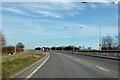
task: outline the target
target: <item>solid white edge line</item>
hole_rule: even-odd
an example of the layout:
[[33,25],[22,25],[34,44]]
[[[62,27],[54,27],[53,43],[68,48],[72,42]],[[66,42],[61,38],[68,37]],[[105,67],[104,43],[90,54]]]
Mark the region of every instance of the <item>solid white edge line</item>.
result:
[[107,70],[101,67],[97,66],[96,67],[107,72],[110,70]]
[[[28,67],[19,72],[9,78],[13,78],[21,73],[26,70],[33,66],[44,59],[48,54],[48,52],[46,56],[45,56],[41,59]],[[49,53],[49,55],[50,55],[50,54]]]
[[27,78],[23,80],[25,80],[28,79],[34,75],[45,63],[49,58],[50,57],[50,53],[46,60],[35,69],[31,74],[26,77]]
[[70,58],[72,56],[67,56]]
[[75,60],[79,61],[81,59],[76,58]]

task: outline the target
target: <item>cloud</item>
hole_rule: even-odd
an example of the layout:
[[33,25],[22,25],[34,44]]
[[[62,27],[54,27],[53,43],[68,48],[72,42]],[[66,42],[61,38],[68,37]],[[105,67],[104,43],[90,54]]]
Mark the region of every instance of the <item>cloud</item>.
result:
[[19,14],[23,14],[26,15],[24,13],[19,10],[12,8],[4,8],[4,7],[1,9],[8,11]]
[[[61,3],[56,2],[52,2],[40,3],[41,2],[35,3],[37,2],[29,3],[30,2],[26,3],[22,2],[24,3],[18,3],[14,4],[14,3],[9,4],[7,3],[3,3],[3,10],[9,11],[17,14],[28,16],[38,17],[39,15],[36,16],[37,13],[45,15],[43,16],[51,17],[49,16],[56,18],[60,18],[64,16],[64,15],[65,14],[71,16],[73,16],[79,12],[76,11],[85,10],[85,5],[80,3],[64,2],[59,2]],[[63,12],[65,13],[63,15],[62,11]],[[68,13],[69,12],[71,13]]]
[[[32,15],[32,16],[36,16],[36,14],[39,14],[37,16],[40,16],[41,17],[41,15],[43,16],[43,15],[47,17],[61,18],[65,16],[66,13],[67,15],[74,16],[75,14],[78,14],[78,11],[80,12],[79,10],[85,10],[85,6],[81,5],[80,3],[29,3],[27,4],[27,3],[16,3],[15,5],[14,3],[8,6],[8,5],[5,5],[3,4],[4,7],[3,7],[3,10],[6,10],[11,12],[13,12],[18,14],[21,14],[21,15],[26,15],[26,16],[29,16]],[[88,27],[86,30],[87,30],[86,33],[87,34],[86,36],[89,35],[91,33],[96,36],[100,34],[96,34],[98,29],[99,30],[99,28],[91,27],[92,28]],[[30,24],[29,23],[34,23],[32,24],[33,26],[32,27],[34,27],[36,23],[39,23],[38,25],[42,24],[42,21],[46,19],[42,18],[38,20],[38,19],[34,21],[34,20],[30,22],[24,22],[29,20],[25,20],[25,21],[23,20],[24,21],[23,24],[29,24],[24,26],[29,26]],[[48,24],[50,24],[49,26],[47,25],[45,25],[49,27],[51,25],[51,22],[55,22],[55,24],[57,23],[61,23],[62,24],[61,21],[55,22],[55,20],[49,20],[49,19],[46,20],[51,21],[51,22],[48,22]],[[55,27],[58,26],[57,29],[58,27],[60,28],[58,25],[63,26],[65,24],[66,25],[66,24],[70,24],[71,22],[66,22],[66,23],[63,23],[63,25],[60,25],[60,24],[57,25],[52,25],[52,26],[55,26]],[[21,21],[13,20],[11,23],[14,22],[15,23],[15,22],[18,22],[18,23],[21,22],[22,20]],[[93,8],[97,7],[95,5],[92,5]],[[72,25],[72,26],[79,26],[79,25]],[[111,29],[108,29],[109,31],[112,30],[113,31],[112,29],[114,28]],[[13,4],[15,7],[12,7]],[[43,5],[47,7],[43,7]],[[40,22],[37,22],[37,21],[40,21]],[[36,32],[37,29],[36,30],[34,30]],[[56,31],[56,34],[58,31]],[[63,13],[61,12],[64,11]],[[21,19],[19,18],[18,20]],[[5,6],[7,6],[6,8]],[[64,15],[63,13],[65,13]],[[24,19],[23,17],[22,19]],[[43,24],[45,24],[44,22]],[[83,25],[84,27],[85,25]],[[49,29],[51,29],[51,27]],[[95,30],[94,32],[93,30]],[[16,16],[15,19],[16,19]],[[8,18],[11,19],[11,18]],[[31,6],[31,5],[33,5]],[[60,11],[58,12],[58,11]],[[42,14],[40,15],[40,14]],[[28,28],[30,28],[28,27]],[[89,30],[89,29],[91,29]],[[107,31],[107,29],[106,30]],[[85,33],[83,32],[83,33]],[[49,7],[49,8],[48,7]],[[48,9],[47,9],[48,8]],[[31,20],[31,19],[30,20]],[[9,22],[9,21],[8,21]],[[37,25],[36,25],[37,26]],[[33,29],[32,29],[33,30]],[[83,29],[84,30],[84,29]],[[39,31],[38,31],[39,32]],[[87,31],[88,31],[88,32]],[[88,34],[87,34],[88,33]],[[83,35],[84,35],[84,34]]]
[[[15,9],[17,8],[7,7],[9,8],[4,7],[1,9],[7,11],[11,12],[22,15],[26,16],[37,17],[37,16],[34,15],[36,14],[30,14],[30,13],[23,10]],[[46,16],[51,16],[56,18],[60,18],[61,16],[53,12],[47,11],[37,10],[33,9],[29,9],[31,12],[31,10],[36,12],[37,13],[42,14]],[[29,7],[28,5],[27,7]]]
[[90,8],[96,9],[97,5],[93,4],[89,5],[92,7]]
[[84,1],[93,2],[111,2],[120,1],[118,0],[28,0],[30,1],[22,0],[4,0],[1,2],[80,2]]
[[61,6],[61,9],[69,11],[67,10],[85,10],[85,5],[78,3],[79,4],[68,2],[62,2],[64,3],[59,3],[58,6]]
[[[64,16],[65,15],[61,13],[63,12],[67,15],[72,16],[78,13],[77,11],[85,10],[85,5],[79,3],[65,2],[59,2],[61,3],[55,2],[48,2],[46,3],[35,3],[31,4],[31,2],[29,5],[29,3],[25,5],[26,4],[22,4],[22,6],[27,8],[27,9],[37,13],[43,14],[47,16],[52,16],[53,17],[60,18]],[[31,5],[32,5],[32,7],[27,7]],[[71,13],[68,13],[69,12]]]
[[55,13],[54,13],[47,11],[41,11],[39,10],[35,12],[42,14],[46,16],[51,16],[57,18],[61,18],[61,16]]
[[1,9],[7,11],[12,12],[18,14],[28,16],[35,17],[37,16],[34,16],[24,12],[24,11],[17,9],[9,7],[8,8],[4,7]]

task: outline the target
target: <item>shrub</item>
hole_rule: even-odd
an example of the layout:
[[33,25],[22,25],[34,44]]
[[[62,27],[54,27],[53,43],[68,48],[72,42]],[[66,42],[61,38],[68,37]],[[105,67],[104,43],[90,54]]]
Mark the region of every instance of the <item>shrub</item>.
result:
[[[14,53],[15,51],[15,47],[13,46],[9,46],[7,47],[3,47],[2,52],[4,54]],[[19,48],[17,46],[16,51],[19,52],[23,52],[25,50],[21,48]]]

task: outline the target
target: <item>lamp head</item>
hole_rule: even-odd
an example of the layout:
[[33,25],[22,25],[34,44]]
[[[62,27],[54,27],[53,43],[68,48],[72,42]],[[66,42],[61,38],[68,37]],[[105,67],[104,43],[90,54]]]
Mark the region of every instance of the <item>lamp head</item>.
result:
[[118,2],[113,2],[113,4],[118,4]]
[[84,3],[88,3],[86,2],[81,2]]

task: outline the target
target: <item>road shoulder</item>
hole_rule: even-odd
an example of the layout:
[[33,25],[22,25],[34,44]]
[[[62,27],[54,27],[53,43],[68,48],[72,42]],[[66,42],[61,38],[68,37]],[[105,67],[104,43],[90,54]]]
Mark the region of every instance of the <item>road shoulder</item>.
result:
[[32,64],[28,67],[27,67],[14,75],[9,78],[25,78],[29,75],[40,65],[49,57],[51,56],[49,55],[51,54],[47,53],[46,54],[43,58],[36,62]]

